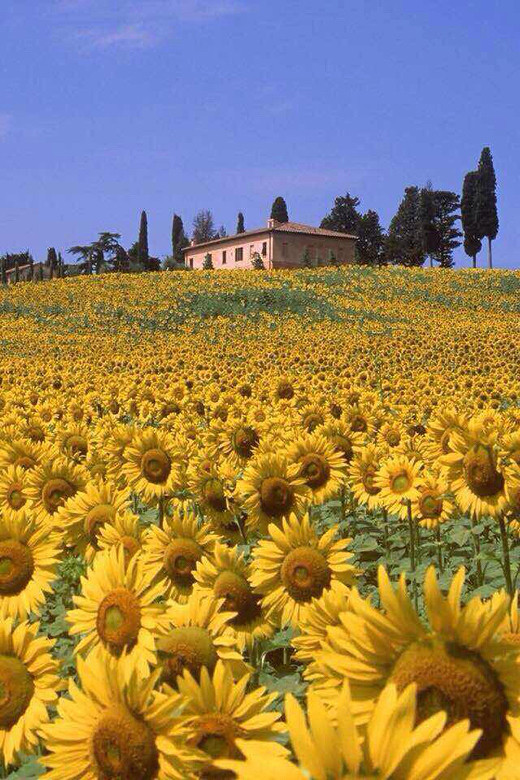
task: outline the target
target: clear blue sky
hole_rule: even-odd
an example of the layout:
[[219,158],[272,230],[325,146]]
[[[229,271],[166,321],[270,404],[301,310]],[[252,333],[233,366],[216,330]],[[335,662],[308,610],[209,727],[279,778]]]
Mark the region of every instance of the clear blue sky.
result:
[[[358,0],[1,0],[0,156],[1,160],[0,252],[30,249],[40,259],[51,244],[63,251],[72,244],[91,242],[101,230],[120,231],[127,246],[137,237],[140,210],[147,209],[151,252],[161,256],[170,251],[171,214],[177,211],[189,229],[197,209],[212,208],[216,222],[234,233],[237,211],[243,210],[248,228],[264,223],[275,195],[285,196],[291,219],[318,225],[337,195],[348,191],[361,197],[363,207],[377,209],[386,228],[407,185],[431,181],[436,188],[460,190],[463,174],[476,165],[482,146],[491,145],[498,179],[500,231],[495,247],[496,266],[520,267],[519,184],[520,5],[517,0]],[[469,263],[460,249],[457,260]]]

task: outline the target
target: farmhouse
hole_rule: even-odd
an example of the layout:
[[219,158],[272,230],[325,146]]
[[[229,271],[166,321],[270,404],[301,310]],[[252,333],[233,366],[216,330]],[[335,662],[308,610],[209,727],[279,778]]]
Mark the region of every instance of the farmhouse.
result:
[[334,261],[342,265],[354,263],[354,259],[356,236],[293,222],[283,223],[270,219],[265,227],[202,243],[192,244],[184,250],[185,263],[188,268],[202,269],[205,257],[209,255],[214,269],[252,268],[254,256],[260,256],[266,269],[281,268],[295,268],[303,266],[303,259],[306,254],[313,266],[330,265]]

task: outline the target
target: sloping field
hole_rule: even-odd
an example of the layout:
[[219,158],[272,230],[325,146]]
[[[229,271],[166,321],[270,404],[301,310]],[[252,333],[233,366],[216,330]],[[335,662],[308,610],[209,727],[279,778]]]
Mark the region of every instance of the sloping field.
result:
[[390,778],[520,778],[520,620],[516,592],[520,561],[520,272],[328,269],[290,272],[215,272],[93,276],[16,285],[0,290],[0,729],[5,776],[113,780],[277,778],[322,780],[374,776]]

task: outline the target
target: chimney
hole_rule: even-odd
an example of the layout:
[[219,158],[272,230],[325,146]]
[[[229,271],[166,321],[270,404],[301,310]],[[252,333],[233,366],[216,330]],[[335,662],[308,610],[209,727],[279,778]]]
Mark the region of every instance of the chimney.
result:
[[190,246],[192,247],[196,246],[196,242],[195,239],[192,239],[190,242]]
[[274,229],[277,223],[277,221],[271,218],[269,220],[268,218],[267,225],[268,229]]

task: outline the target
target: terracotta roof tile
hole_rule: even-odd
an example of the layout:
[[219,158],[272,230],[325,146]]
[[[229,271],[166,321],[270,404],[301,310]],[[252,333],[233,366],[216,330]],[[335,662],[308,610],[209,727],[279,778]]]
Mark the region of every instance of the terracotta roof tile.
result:
[[248,230],[239,234],[235,234],[190,246],[186,247],[183,251],[185,252],[192,251],[198,248],[208,246],[213,246],[228,241],[232,241],[242,237],[245,239],[250,236],[264,234],[271,232],[283,232],[313,235],[320,237],[348,238],[357,240],[357,236],[350,234],[319,228],[301,223],[293,222],[289,222],[285,223],[275,222],[273,228],[265,227]]

